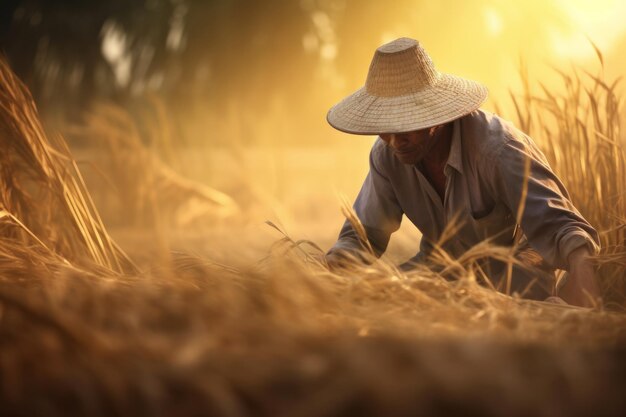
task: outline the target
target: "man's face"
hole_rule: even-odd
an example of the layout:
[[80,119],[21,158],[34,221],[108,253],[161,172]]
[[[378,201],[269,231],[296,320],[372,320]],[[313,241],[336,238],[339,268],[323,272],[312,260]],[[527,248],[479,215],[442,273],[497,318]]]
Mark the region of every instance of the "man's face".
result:
[[432,148],[436,140],[436,135],[441,126],[434,127],[410,132],[402,133],[398,133],[380,134],[381,139],[387,143],[393,150],[396,157],[402,162],[406,164],[415,164],[423,160]]

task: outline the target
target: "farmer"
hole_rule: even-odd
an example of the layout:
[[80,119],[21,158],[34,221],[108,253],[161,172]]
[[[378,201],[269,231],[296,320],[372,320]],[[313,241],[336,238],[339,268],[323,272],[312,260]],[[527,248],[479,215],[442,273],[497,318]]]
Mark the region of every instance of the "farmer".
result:
[[[407,269],[421,263],[428,263],[435,244],[456,258],[485,239],[497,245],[516,248],[516,256],[525,267],[516,266],[507,273],[507,261],[490,259],[480,263],[481,269],[496,288],[514,292],[531,299],[543,299],[554,295],[555,268],[569,271],[557,295],[570,304],[590,306],[600,298],[590,257],[599,251],[598,234],[573,205],[565,188],[533,141],[509,122],[478,108],[487,96],[487,89],[476,82],[438,72],[422,46],[413,39],[401,38],[377,48],[371,63],[365,86],[332,107],[326,118],[334,128],[347,133],[379,136],[370,152],[370,169],[354,205],[354,209],[365,230],[374,254],[378,257],[386,250],[391,234],[398,229],[404,213],[422,233],[419,253],[400,268]],[[325,256],[330,267],[344,264],[348,254],[354,255],[364,249],[350,223],[346,220],[336,243]]]

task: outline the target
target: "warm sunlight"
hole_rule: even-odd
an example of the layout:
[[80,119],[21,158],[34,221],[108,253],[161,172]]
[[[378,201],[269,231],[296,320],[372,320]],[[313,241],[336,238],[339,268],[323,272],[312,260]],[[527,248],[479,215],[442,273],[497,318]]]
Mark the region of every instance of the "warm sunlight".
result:
[[626,119],[624,112],[626,61],[626,0],[0,0],[0,416],[231,417],[338,416],[623,416],[626,379]]
[[[398,37],[407,36],[418,39],[435,58],[438,67],[443,71],[462,75],[485,83],[490,89],[490,105],[497,103],[502,104],[508,100],[509,90],[520,87],[518,73],[521,58],[533,78],[540,78],[549,83],[557,81],[551,66],[573,63],[595,69],[597,64],[597,57],[590,40],[599,47],[612,74],[618,74],[626,67],[626,62],[616,48],[625,38],[626,2],[614,0],[600,0],[596,1],[532,0],[514,3],[502,0],[471,0],[454,2],[432,2],[414,1],[414,6],[407,6],[406,2],[389,4],[383,12],[367,14],[364,10],[359,19],[352,19],[338,6],[333,14],[311,9],[312,29],[303,40],[304,47],[309,51],[315,50],[319,57],[320,77],[315,83],[330,87],[319,92],[320,105],[333,102],[335,98],[359,87],[364,79],[373,48]],[[335,33],[343,30],[353,35],[337,44]],[[367,35],[375,26],[382,35],[374,38]],[[338,65],[350,59],[350,66]]]
[[497,11],[490,7],[485,7],[484,11],[485,23],[489,32],[493,36],[498,36],[502,31],[503,27],[503,23],[501,18]]
[[626,12],[626,2],[619,0],[554,0],[563,9],[564,13],[570,20],[570,29],[563,33],[555,34],[552,45],[557,53],[563,56],[580,57],[587,57],[595,52],[587,47],[580,47],[588,37],[603,51],[612,51],[618,41],[623,37],[626,30],[625,20]]

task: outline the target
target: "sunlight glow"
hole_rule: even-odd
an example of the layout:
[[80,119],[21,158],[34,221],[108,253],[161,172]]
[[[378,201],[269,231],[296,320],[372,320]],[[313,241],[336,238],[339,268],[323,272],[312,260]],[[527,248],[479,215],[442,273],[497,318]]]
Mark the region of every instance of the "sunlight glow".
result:
[[123,29],[117,25],[114,21],[107,21],[102,28],[102,41],[101,48],[103,56],[111,66],[115,76],[118,86],[127,86],[130,81],[132,57],[127,47],[127,36]]
[[492,8],[488,7],[484,9],[484,17],[486,26],[489,34],[494,37],[499,35],[502,31],[503,27],[503,23],[501,18],[497,11]]
[[187,13],[187,8],[184,4],[180,3],[176,7],[175,11],[170,22],[170,28],[169,32],[167,36],[166,44],[169,49],[176,51],[180,49],[184,44],[184,37],[185,17]]
[[553,50],[562,57],[581,58],[590,58],[595,54],[587,39],[591,39],[600,49],[605,51],[613,47],[616,42],[623,36],[626,31],[624,16],[626,16],[626,2],[619,0],[553,0],[561,9],[573,28],[565,32],[554,32],[550,39]]

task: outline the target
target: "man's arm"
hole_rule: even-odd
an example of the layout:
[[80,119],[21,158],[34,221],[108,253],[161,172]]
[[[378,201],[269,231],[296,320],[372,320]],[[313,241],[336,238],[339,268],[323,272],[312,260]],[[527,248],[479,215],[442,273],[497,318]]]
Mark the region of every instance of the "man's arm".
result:
[[601,297],[600,290],[597,284],[594,268],[590,258],[590,254],[589,249],[585,246],[581,246],[569,254],[568,259],[569,268],[566,282],[560,289],[557,295],[570,304],[586,307],[594,307],[601,304]]
[[[391,184],[384,172],[385,166],[381,153],[385,144],[379,139],[374,145],[370,154],[370,169],[355,202],[353,207],[357,216],[363,225],[369,242],[377,258],[386,250],[391,234],[399,228],[403,212],[398,202]],[[356,232],[347,220],[341,230],[338,240],[326,255],[326,259],[330,266],[340,264],[345,258],[344,254],[356,255],[364,250]]]
[[[593,299],[599,295],[592,264],[588,257],[599,252],[599,238],[597,232],[582,216],[570,201],[568,192],[557,176],[553,173],[543,155],[532,141],[525,137],[508,139],[498,151],[493,155],[490,176],[494,197],[504,201],[515,217],[519,207],[523,208],[521,219],[521,227],[530,244],[548,263],[557,268],[568,270],[571,278],[563,289],[563,298],[572,304],[589,306],[588,296],[583,296],[587,291]],[[529,177],[525,178],[527,160],[530,165]]]

